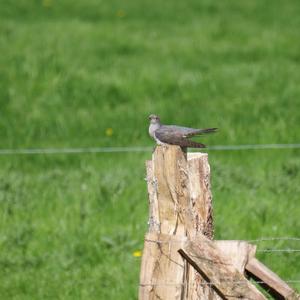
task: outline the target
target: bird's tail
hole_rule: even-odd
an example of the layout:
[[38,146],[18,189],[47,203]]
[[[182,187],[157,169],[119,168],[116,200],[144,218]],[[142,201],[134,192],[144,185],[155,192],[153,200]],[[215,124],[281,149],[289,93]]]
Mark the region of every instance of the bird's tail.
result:
[[200,129],[198,130],[198,134],[202,134],[213,133],[217,131],[219,129],[217,128],[207,128],[205,129]]
[[206,145],[187,139],[185,142],[184,148],[185,147],[200,148],[206,148]]
[[191,137],[200,135],[205,134],[213,133],[217,131],[218,128],[208,128],[204,129],[194,129],[184,136],[190,138]]

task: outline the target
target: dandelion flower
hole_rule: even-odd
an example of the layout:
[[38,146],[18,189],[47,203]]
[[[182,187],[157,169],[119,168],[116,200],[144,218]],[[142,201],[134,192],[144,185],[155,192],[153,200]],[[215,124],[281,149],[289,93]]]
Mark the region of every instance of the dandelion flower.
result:
[[111,128],[107,128],[105,132],[106,136],[110,137],[111,136],[113,135],[113,129]]
[[135,257],[141,257],[142,255],[142,251],[138,250],[136,251],[134,251],[132,255]]

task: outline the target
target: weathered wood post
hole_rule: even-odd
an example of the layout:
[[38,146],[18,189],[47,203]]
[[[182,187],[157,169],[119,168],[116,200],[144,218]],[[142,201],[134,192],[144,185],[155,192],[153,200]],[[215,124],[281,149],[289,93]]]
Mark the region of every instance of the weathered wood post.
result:
[[217,295],[207,284],[203,284],[203,280],[197,272],[185,262],[177,252],[188,238],[196,237],[197,233],[202,233],[210,239],[213,237],[212,198],[210,190],[210,171],[207,154],[201,153],[186,154],[179,146],[157,146],[150,161],[146,162],[149,200],[149,232],[146,234],[141,268],[139,296],[139,300],[152,299],[212,299],[219,299]]

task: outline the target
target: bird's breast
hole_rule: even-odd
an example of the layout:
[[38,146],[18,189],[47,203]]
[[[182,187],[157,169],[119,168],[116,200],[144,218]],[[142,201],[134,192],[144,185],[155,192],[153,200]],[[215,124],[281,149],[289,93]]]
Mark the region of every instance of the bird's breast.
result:
[[149,129],[149,135],[154,138],[155,136],[154,135],[155,131],[160,127],[155,124],[150,124]]

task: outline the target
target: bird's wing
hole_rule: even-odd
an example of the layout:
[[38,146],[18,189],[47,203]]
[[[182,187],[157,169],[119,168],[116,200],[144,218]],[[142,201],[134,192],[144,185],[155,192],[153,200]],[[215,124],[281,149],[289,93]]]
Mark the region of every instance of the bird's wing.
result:
[[189,140],[186,135],[192,133],[190,128],[183,127],[177,126],[171,126],[164,125],[159,128],[159,129],[155,131],[155,135],[158,140],[164,143],[165,143],[173,145],[178,145],[182,147],[204,148],[206,146],[203,144],[199,143]]
[[173,125],[162,125],[155,133],[158,139],[162,141],[165,139],[182,139],[191,137],[204,134],[216,132],[217,128],[213,128],[199,129],[184,127]]
[[155,135],[157,139],[158,139],[162,142],[170,144],[178,144],[182,141],[183,137],[184,134],[180,131],[178,126],[174,126],[170,125],[171,126],[163,125],[160,128],[155,131]]

